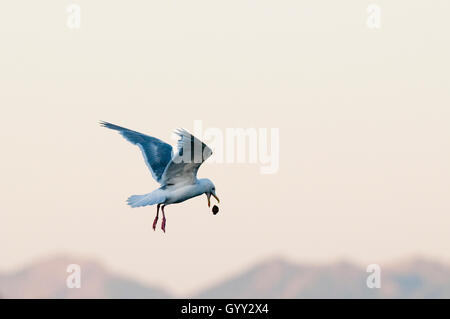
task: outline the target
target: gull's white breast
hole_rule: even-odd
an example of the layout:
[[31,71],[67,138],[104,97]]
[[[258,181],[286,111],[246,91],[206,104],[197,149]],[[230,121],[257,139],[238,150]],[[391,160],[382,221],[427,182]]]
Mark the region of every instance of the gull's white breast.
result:
[[198,196],[204,193],[203,186],[202,188],[200,184],[196,183],[197,184],[193,184],[178,186],[171,186],[167,187],[164,191],[166,199],[165,204],[170,204],[179,203],[191,198]]

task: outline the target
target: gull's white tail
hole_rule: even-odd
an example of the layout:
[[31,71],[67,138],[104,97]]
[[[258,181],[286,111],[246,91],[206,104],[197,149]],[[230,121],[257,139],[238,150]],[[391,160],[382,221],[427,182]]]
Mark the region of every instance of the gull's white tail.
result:
[[129,205],[134,208],[136,207],[140,207],[157,204],[162,203],[166,200],[166,198],[162,189],[158,189],[150,193],[142,195],[134,195],[130,196],[127,200],[128,205]]

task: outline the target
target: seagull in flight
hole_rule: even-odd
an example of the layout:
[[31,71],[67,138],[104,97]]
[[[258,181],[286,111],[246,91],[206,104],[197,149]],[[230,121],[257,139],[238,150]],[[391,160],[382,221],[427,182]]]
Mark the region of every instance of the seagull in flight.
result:
[[125,139],[139,147],[143,155],[145,161],[153,177],[161,186],[161,187],[147,194],[141,195],[133,195],[128,198],[127,203],[133,208],[157,204],[157,209],[156,216],[153,223],[153,228],[155,231],[159,215],[159,211],[161,207],[163,219],[162,220],[161,228],[165,233],[166,221],[164,209],[167,205],[179,203],[206,193],[209,208],[211,195],[220,203],[220,201],[216,194],[215,186],[212,181],[206,178],[197,179],[197,172],[202,163],[208,159],[212,154],[212,150],[205,144],[184,129],[179,129],[175,131],[179,138],[176,153],[173,149],[172,146],[156,138],[106,122],[100,122],[101,126],[118,131]]

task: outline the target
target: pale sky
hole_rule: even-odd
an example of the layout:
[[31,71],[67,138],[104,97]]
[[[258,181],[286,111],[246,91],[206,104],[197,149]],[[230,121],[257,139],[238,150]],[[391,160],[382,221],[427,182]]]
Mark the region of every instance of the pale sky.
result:
[[[13,270],[38,258],[60,253],[93,257],[120,273],[181,293],[195,291],[268,257],[280,255],[297,262],[327,262],[344,259],[365,263],[381,263],[417,254],[450,261],[450,66],[449,21],[450,2],[446,1],[237,1],[139,1],[73,0],[81,6],[81,30],[69,30],[66,25],[68,1],[13,1],[0,4],[0,51],[1,159],[0,271]],[[214,217],[208,208],[205,196],[167,207],[167,234],[151,229],[156,207],[132,209],[124,203],[129,195],[148,193],[159,186],[149,174],[139,150],[114,132],[99,127],[98,120],[105,120],[172,142],[171,132],[180,126],[192,131],[194,120],[202,120],[204,128],[280,128],[280,167],[277,174],[263,176],[256,164],[213,164],[202,166],[198,176],[213,179],[221,199],[220,212]],[[366,7],[373,2],[381,6],[383,23],[378,31],[366,28]]]

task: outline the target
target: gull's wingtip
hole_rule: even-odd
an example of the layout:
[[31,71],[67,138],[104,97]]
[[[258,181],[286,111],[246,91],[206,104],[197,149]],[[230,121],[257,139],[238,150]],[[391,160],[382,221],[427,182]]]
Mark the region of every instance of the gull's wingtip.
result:
[[111,129],[117,130],[122,129],[122,128],[114,124],[104,121],[99,121],[100,126],[105,127]]
[[182,128],[177,128],[175,131],[176,134],[182,137],[183,136],[187,134],[187,135],[191,135],[186,129]]

